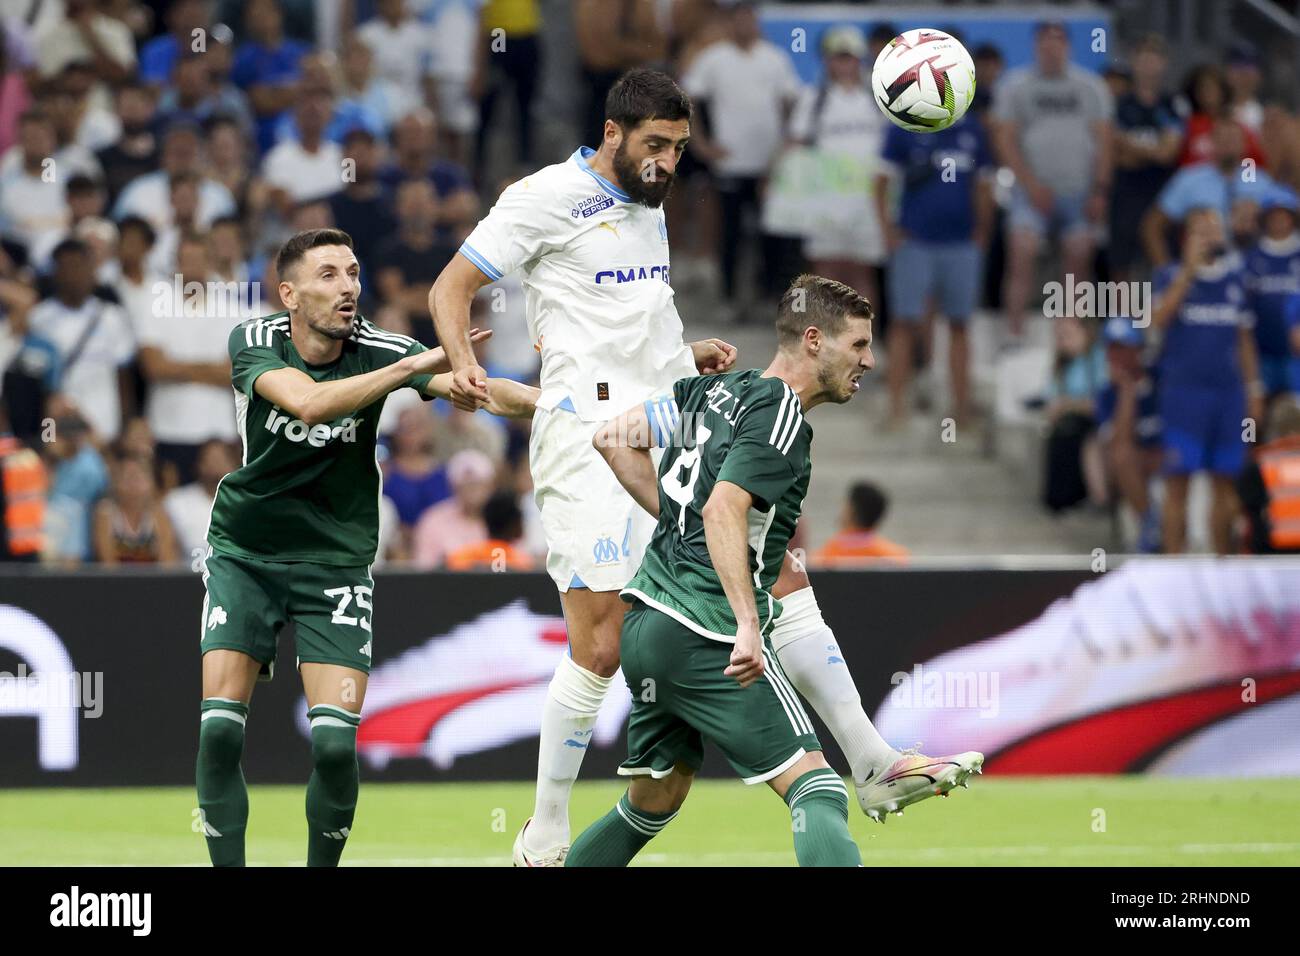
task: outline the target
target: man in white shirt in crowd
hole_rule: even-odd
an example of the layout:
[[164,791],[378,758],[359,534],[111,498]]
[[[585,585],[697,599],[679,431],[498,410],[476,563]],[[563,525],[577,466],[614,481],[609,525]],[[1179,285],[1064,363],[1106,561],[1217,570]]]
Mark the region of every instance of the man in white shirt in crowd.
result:
[[206,229],[218,217],[236,213],[236,204],[227,186],[203,174],[202,164],[204,144],[202,130],[192,123],[182,122],[169,127],[162,144],[159,170],[136,177],[123,189],[114,206],[112,218],[119,221],[130,215],[137,215],[147,220],[158,234],[172,225],[171,178],[180,173],[194,173],[200,177],[196,222],[199,229]]
[[[693,119],[692,147],[711,168],[721,204],[720,263],[724,299],[735,309],[742,228],[746,209],[758,220],[762,185],[784,139],[785,123],[802,88],[788,53],[762,38],[755,4],[742,0],[729,11],[730,37],[703,50],[685,74],[681,85],[708,117]],[[766,293],[778,295],[786,283],[780,269],[781,241],[772,236],[761,236],[758,279]]]
[[239,307],[241,299],[235,290],[226,295],[212,279],[207,237],[189,232],[180,238],[176,260],[183,298],[177,302],[175,283],[159,285],[148,318],[141,322],[140,368],[148,384],[146,419],[157,441],[156,452],[160,460],[174,463],[183,484],[193,479],[199,448],[210,439],[233,441],[237,435],[230,393],[230,367],[227,344],[232,327],[251,316]]
[[57,390],[69,395],[99,439],[109,443],[118,437],[122,421],[122,409],[131,407],[131,383],[125,368],[136,352],[131,325],[120,307],[93,296],[96,279],[90,249],[80,240],[68,239],[59,243],[52,251],[54,295],[35,305],[28,317],[31,332],[56,346],[60,365]]
[[281,141],[263,158],[262,175],[274,191],[272,195],[282,214],[287,215],[293,205],[327,197],[343,189],[343,153],[340,145],[327,139],[325,133],[333,112],[332,93],[322,85],[309,85],[301,91],[294,114],[298,135],[298,140],[286,139]]
[[196,458],[194,481],[169,491],[162,501],[175,532],[179,550],[183,560],[191,560],[196,554],[201,557],[207,550],[207,532],[211,508],[219,482],[228,473],[239,467],[239,458],[232,444],[213,438],[200,446]]
[[20,119],[17,144],[9,150],[0,166],[0,233],[26,247],[29,262],[39,268],[44,268],[50,251],[66,233],[71,220],[66,197],[66,177],[61,175],[57,158],[50,162],[56,148],[55,126],[44,112],[32,109],[25,112]]

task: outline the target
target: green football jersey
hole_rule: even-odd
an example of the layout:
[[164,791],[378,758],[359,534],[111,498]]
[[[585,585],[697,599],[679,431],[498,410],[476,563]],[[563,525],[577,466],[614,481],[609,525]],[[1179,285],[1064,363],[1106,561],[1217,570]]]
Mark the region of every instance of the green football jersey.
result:
[[760,625],[764,633],[780,612],[780,605],[770,594],[800,514],[811,471],[811,431],[795,391],[779,377],[764,377],[759,369],[681,379],[673,386],[673,395],[645,402],[656,445],[666,446],[659,468],[660,518],[638,572],[622,593],[639,599],[706,637],[733,643],[737,623],[710,558],[701,514],[717,481],[727,481],[746,489],[754,500],[748,516],[749,562]]
[[[298,368],[317,382],[337,380],[379,369],[426,348],[409,337],[381,330],[359,315],[337,361],[316,367],[303,360],[291,340],[287,311],[263,318],[250,320],[233,329],[228,342],[238,431],[243,444],[242,466],[220,481],[210,516],[207,540],[214,549],[236,555],[273,561],[306,562],[347,567],[371,565],[377,550],[381,477],[376,457],[377,428],[384,398],[328,423],[309,426],[255,392],[254,383],[262,373],[286,367]],[[422,392],[432,376],[416,375],[405,384]]]

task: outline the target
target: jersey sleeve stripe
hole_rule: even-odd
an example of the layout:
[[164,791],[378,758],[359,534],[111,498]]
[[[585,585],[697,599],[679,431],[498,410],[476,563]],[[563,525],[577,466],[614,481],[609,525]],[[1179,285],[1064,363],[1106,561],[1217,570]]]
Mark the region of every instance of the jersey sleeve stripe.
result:
[[658,403],[653,399],[644,401],[644,409],[651,431],[651,439],[654,447],[665,447],[667,443],[665,438],[663,424],[660,418]]
[[782,402],[777,414],[769,440],[769,444],[778,445],[777,436],[782,431],[790,396],[789,386],[786,385],[783,394]]
[[364,336],[357,336],[356,341],[360,344],[390,350],[404,355],[407,349],[399,345],[389,342],[374,339]]
[[487,276],[494,281],[502,278],[503,273],[497,269],[480,253],[467,243],[463,243],[459,251]]
[[368,335],[373,338],[383,339],[408,348],[415,342],[414,338],[397,333],[393,333],[379,328],[368,320],[362,319],[359,325],[360,333]]
[[246,347],[251,347],[253,343],[252,338],[254,328],[256,323],[251,322],[245,325],[245,335]]
[[780,445],[780,449],[783,454],[787,454],[792,446],[794,439],[802,425],[803,419],[802,413],[798,406],[797,395],[792,400],[792,409],[793,415],[790,426]]

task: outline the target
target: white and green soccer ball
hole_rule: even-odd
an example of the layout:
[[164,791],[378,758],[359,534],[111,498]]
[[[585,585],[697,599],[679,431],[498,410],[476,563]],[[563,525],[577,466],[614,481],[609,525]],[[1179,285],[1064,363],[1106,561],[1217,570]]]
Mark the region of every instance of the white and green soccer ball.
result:
[[951,126],[964,115],[974,96],[976,82],[974,64],[968,52],[957,39],[939,30],[923,28],[906,31],[893,39],[879,54],[872,71],[872,89],[874,100],[891,122],[912,132],[935,132]]

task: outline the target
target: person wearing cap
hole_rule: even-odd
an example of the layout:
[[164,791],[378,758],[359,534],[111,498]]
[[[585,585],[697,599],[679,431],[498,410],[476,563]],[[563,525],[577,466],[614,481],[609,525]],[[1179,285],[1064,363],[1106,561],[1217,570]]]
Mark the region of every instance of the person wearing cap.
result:
[[1293,356],[1288,327],[1288,311],[1300,297],[1300,201],[1292,190],[1278,186],[1265,195],[1261,203],[1262,233],[1257,243],[1245,254],[1245,279],[1249,305],[1254,317],[1254,335],[1259,357],[1260,377],[1269,399],[1289,389],[1288,366]]
[[1069,34],[1063,22],[1042,22],[1035,29],[1035,64],[1010,72],[995,91],[994,115],[1000,157],[1016,176],[1008,218],[1008,265],[1004,286],[1004,301],[1012,342],[1023,336],[1026,309],[1035,279],[1035,263],[1044,239],[1054,231],[1060,236],[1062,272],[1075,275],[1076,281],[1091,279],[1096,234],[1104,219],[1109,201],[1112,174],[1113,100],[1104,82],[1094,74],[1070,62]]
[[1160,36],[1152,34],[1141,39],[1133,49],[1131,91],[1116,101],[1115,172],[1111,197],[1109,246],[1110,278],[1122,282],[1136,275],[1141,258],[1140,227],[1143,217],[1172,173],[1182,140],[1182,126],[1163,87],[1167,63],[1166,45]]
[[449,555],[467,546],[487,539],[488,531],[483,512],[495,486],[496,470],[492,460],[480,450],[466,449],[453,455],[446,466],[452,497],[429,508],[416,524],[413,537],[412,560],[419,569],[429,569],[442,566]]
[[1165,494],[1163,537],[1165,554],[1185,551],[1188,484],[1193,473],[1209,472],[1212,488],[1210,526],[1214,550],[1220,554],[1230,551],[1231,528],[1236,506],[1234,483],[1246,462],[1247,443],[1255,439],[1251,423],[1262,422],[1263,384],[1259,381],[1251,315],[1246,298],[1241,255],[1228,246],[1224,224],[1217,207],[1191,209],[1185,220],[1182,261],[1159,268],[1153,278],[1154,305],[1151,322],[1163,335],[1159,364],[1158,402],[1163,431]]
[[804,88],[790,117],[790,139],[813,148],[819,156],[833,165],[838,182],[843,183],[851,170],[855,184],[860,176],[861,188],[849,193],[835,188],[836,202],[816,223],[803,241],[803,251],[812,272],[843,282],[874,302],[877,298],[876,267],[884,261],[885,249],[876,206],[870,201],[869,188],[888,121],[874,105],[862,65],[868,53],[867,40],[856,26],[846,25],[829,29],[820,43],[825,74],[818,86]]
[[1123,502],[1130,506],[1139,523],[1138,550],[1144,553],[1158,552],[1162,543],[1159,513],[1150,494],[1150,481],[1160,471],[1160,421],[1154,370],[1143,361],[1144,336],[1129,317],[1116,316],[1107,320],[1102,328],[1109,379],[1096,396],[1094,409],[1108,485],[1117,490]]

